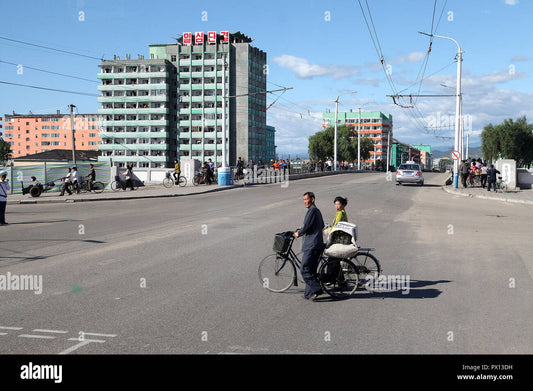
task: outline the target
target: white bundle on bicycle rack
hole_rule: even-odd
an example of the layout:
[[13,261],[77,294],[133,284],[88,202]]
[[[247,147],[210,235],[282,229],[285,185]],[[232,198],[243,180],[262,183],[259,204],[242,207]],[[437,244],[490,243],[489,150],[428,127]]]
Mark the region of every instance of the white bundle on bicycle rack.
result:
[[[329,233],[326,247],[324,251],[324,255],[334,258],[350,258],[356,255],[358,248],[356,241],[357,239],[357,225],[345,222],[338,222]],[[342,240],[338,240],[338,238],[342,238]]]

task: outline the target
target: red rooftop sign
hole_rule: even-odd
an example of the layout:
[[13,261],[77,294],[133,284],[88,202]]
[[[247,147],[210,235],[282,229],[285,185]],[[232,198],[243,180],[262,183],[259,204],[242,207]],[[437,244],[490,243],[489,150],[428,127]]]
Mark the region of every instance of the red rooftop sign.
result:
[[[194,44],[203,44],[204,42],[205,34],[202,32],[195,32],[194,37]],[[187,44],[189,45],[193,44],[193,34],[190,32],[184,32],[183,35],[183,44]],[[210,45],[216,43],[217,39],[217,35],[216,31],[211,31],[207,33],[207,41]],[[221,43],[229,43],[229,31],[221,31],[220,34],[222,37]]]

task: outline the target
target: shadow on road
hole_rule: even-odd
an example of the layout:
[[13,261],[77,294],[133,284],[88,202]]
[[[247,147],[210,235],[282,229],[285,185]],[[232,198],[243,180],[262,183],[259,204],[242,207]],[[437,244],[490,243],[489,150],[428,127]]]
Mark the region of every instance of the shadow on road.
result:
[[356,292],[352,296],[342,299],[334,298],[326,294],[319,297],[316,301],[319,302],[324,302],[354,299],[382,299],[389,298],[412,299],[430,299],[438,297],[443,291],[435,288],[427,288],[428,286],[452,282],[449,280],[439,280],[435,281],[425,280],[411,280],[408,285],[400,287],[396,287],[396,289],[377,289],[371,290],[366,288],[364,285],[358,288]]

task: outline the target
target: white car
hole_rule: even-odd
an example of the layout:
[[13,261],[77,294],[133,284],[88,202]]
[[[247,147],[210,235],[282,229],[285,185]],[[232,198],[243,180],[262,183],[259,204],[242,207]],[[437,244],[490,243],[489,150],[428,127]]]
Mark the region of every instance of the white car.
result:
[[396,185],[404,183],[416,183],[422,186],[424,184],[424,180],[421,168],[419,164],[412,161],[410,161],[401,164],[398,168],[396,174]]

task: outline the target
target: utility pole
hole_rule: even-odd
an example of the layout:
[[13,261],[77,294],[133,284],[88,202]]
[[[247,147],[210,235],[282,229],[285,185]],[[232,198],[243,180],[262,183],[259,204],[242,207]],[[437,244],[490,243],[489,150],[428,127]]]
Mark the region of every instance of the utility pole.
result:
[[339,95],[335,101],[336,105],[335,106],[335,115],[334,136],[334,171],[337,171],[337,136],[338,108],[338,104],[340,96],[347,94],[357,93],[357,91],[351,91]]
[[72,141],[72,158],[74,166],[76,166],[76,162],[75,143],[75,132],[74,119],[74,115],[73,110],[76,106],[72,104],[69,105],[70,109],[71,131]]
[[230,169],[228,165],[227,156],[227,139],[226,135],[227,131],[226,126],[226,78],[225,78],[227,66],[226,59],[226,53],[224,53],[223,61],[222,84],[222,161],[221,166],[218,171],[218,181],[219,185],[231,185],[231,178]]
[[[421,34],[451,40],[456,44],[458,49],[457,54],[457,72],[456,95],[456,107],[455,130],[455,140],[454,147],[456,151],[463,152],[463,131],[461,125],[462,106],[461,97],[461,85],[462,51],[457,41],[452,38],[448,37],[424,33],[420,32]],[[458,188],[459,166],[460,162],[457,158],[454,162],[454,167],[453,188]],[[465,158],[461,154],[460,158]]]
[[361,148],[360,144],[361,140],[360,136],[361,128],[361,107],[359,107],[358,112],[358,171],[361,170],[360,159],[360,154]]

